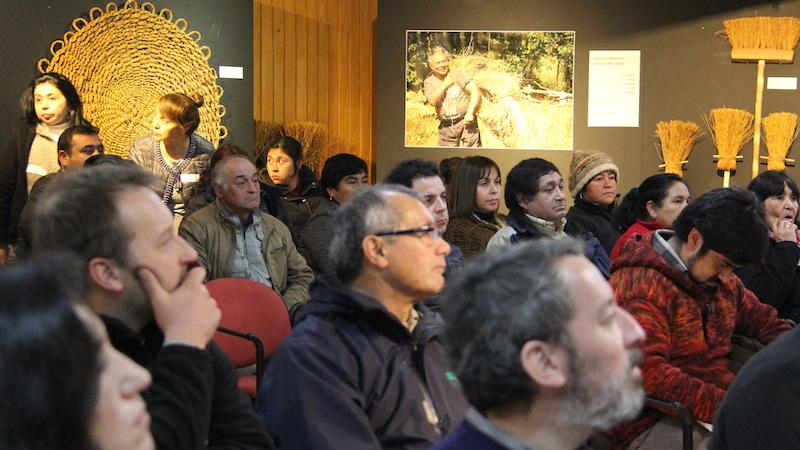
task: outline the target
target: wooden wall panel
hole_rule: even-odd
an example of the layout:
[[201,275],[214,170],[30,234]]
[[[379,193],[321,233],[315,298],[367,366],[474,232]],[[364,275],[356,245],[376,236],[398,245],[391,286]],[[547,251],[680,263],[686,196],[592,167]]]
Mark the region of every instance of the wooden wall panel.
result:
[[314,121],[327,125],[334,143],[330,153],[347,152],[359,155],[374,169],[375,141],[374,131],[375,113],[373,102],[375,76],[373,59],[374,25],[377,18],[377,0],[254,0],[254,41],[253,54],[254,116],[256,121],[283,123],[295,121]]

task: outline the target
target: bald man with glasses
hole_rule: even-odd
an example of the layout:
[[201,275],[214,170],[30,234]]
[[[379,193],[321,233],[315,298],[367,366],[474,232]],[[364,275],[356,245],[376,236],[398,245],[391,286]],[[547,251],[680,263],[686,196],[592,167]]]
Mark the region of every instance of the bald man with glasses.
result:
[[272,359],[257,401],[257,409],[268,429],[284,449],[356,448],[361,449],[427,449],[461,421],[467,405],[448,366],[439,333],[442,318],[420,303],[441,290],[444,284],[445,257],[451,248],[440,236],[432,215],[414,191],[399,185],[377,185],[359,192],[335,213],[329,255],[335,276],[321,275],[311,287],[311,300],[301,312],[296,327]]

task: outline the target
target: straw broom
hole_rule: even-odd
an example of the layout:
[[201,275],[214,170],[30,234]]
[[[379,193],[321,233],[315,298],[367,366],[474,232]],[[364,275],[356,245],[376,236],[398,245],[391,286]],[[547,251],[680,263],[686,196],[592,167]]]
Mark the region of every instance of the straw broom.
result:
[[741,149],[753,136],[753,115],[746,111],[730,108],[712,109],[709,115],[703,115],[703,119],[708,129],[718,153],[713,156],[717,159],[717,169],[724,172],[723,181],[723,187],[728,187],[730,182],[730,172],[736,169],[736,161],[742,158],[738,154]]
[[735,62],[758,62],[756,88],[752,175],[753,179],[758,175],[759,167],[760,135],[765,63],[793,63],[794,50],[800,38],[800,19],[793,17],[750,17],[727,20],[723,22],[725,29],[721,34],[726,37],[732,46],[731,59]]
[[688,157],[697,141],[701,138],[702,132],[699,125],[693,122],[674,120],[667,122],[661,121],[656,124],[656,134],[657,139],[656,146],[657,152],[664,164],[659,165],[659,168],[665,168],[665,173],[670,173],[683,176],[683,165],[688,163]]
[[790,112],[779,112],[773,113],[764,118],[763,123],[763,136],[768,152],[768,157],[761,156],[761,159],[767,159],[767,170],[785,170],[785,162],[795,163],[795,160],[787,158],[790,147],[798,135],[798,115]]

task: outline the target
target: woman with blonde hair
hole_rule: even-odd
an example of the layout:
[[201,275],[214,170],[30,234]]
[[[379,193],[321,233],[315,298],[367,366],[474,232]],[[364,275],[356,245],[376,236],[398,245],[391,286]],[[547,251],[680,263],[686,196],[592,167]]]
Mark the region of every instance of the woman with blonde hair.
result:
[[169,93],[164,95],[158,100],[153,120],[153,132],[137,140],[129,152],[129,158],[161,180],[163,191],[162,201],[174,212],[178,220],[184,216],[185,206],[192,194],[194,187],[208,170],[210,158],[214,151],[213,145],[195,132],[200,123],[199,109],[204,103],[203,97],[198,94]]

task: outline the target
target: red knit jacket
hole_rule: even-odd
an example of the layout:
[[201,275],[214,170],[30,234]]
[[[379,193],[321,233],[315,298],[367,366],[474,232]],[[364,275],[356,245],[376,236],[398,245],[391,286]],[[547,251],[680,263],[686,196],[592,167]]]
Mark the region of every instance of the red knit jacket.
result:
[[[740,279],[733,275],[715,288],[700,284],[668,264],[652,247],[653,232],[631,238],[613,264],[610,281],[620,305],[632,314],[644,328],[647,338],[642,347],[645,356],[642,367],[646,395],[672,402],[680,402],[687,406],[697,420],[712,423],[714,414],[735,374],[729,369],[727,357],[731,351],[733,333],[742,334],[766,344],[790,329],[789,323],[779,318],[775,309],[758,301],[755,295],[744,287]],[[657,411],[645,410],[636,421],[618,426],[611,434],[616,448],[624,448],[643,431],[654,425],[664,414]]]

